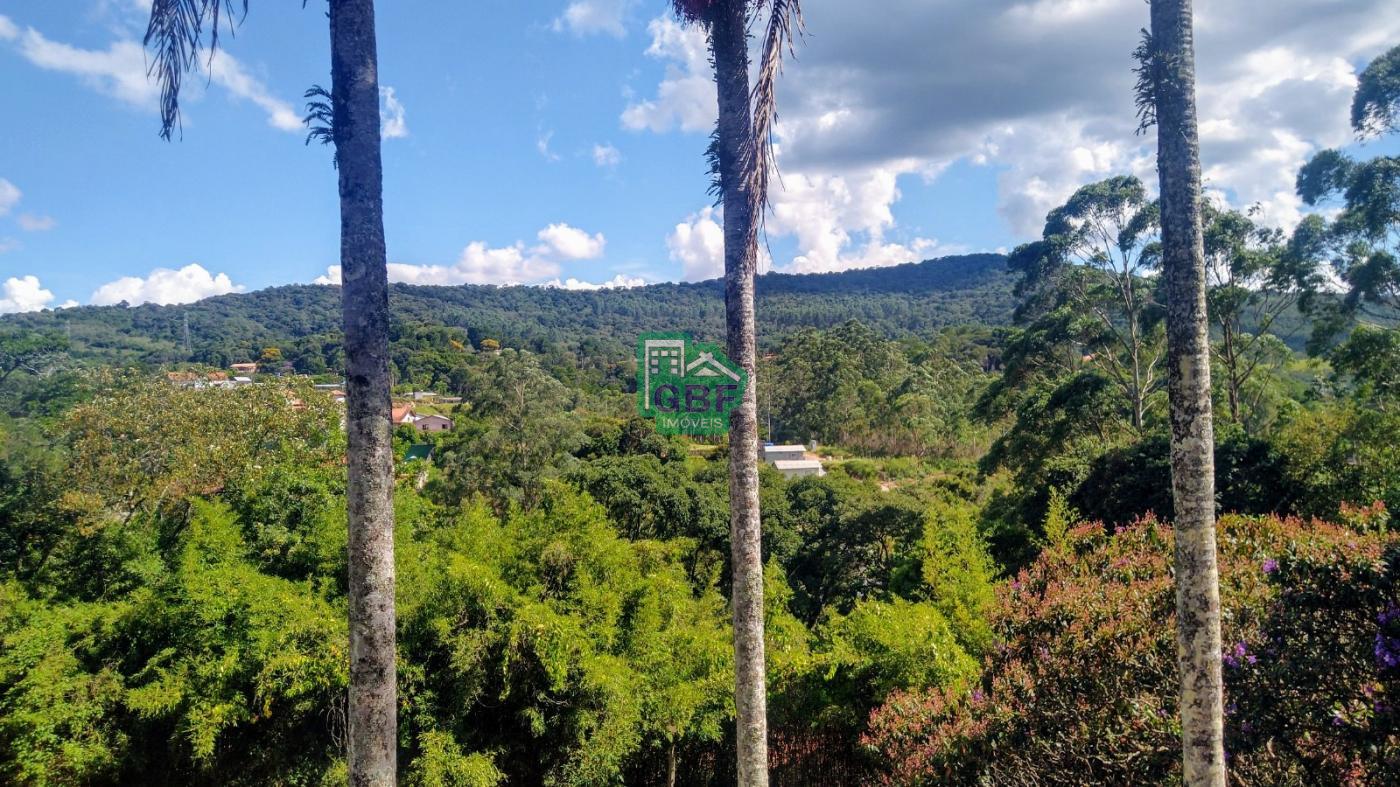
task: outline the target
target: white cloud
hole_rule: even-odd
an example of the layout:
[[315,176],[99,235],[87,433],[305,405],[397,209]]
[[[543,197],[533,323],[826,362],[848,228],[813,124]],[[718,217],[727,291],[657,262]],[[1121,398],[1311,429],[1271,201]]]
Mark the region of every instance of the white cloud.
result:
[[556,262],[530,255],[521,243],[505,247],[493,248],[480,241],[469,244],[453,265],[414,265],[399,263],[389,263],[389,276],[392,281],[414,284],[518,284],[556,275],[560,269]]
[[[504,247],[491,247],[480,241],[471,242],[452,264],[426,264],[388,263],[388,276],[391,282],[425,285],[491,284],[506,285],[541,283],[559,275],[562,261],[596,258],[602,254],[606,238],[600,233],[592,235],[563,223],[555,223],[537,232],[538,245],[531,247],[520,241]],[[328,266],[327,273],[314,279],[312,283],[337,285],[341,283],[341,266]]]
[[154,81],[148,79],[145,55],[139,43],[129,40],[114,41],[104,50],[88,50],[51,40],[32,28],[27,28],[12,39],[17,43],[19,53],[32,64],[40,68],[72,74],[97,91],[139,108],[155,109],[160,90]]
[[609,143],[594,144],[592,152],[594,162],[598,167],[607,168],[615,167],[620,164],[622,158],[621,153],[618,149]]
[[380,92],[381,138],[386,140],[407,137],[409,133],[405,115],[405,106],[397,99],[394,88],[389,86],[380,86]]
[[[20,31],[8,18],[0,17],[0,39],[14,42],[20,54],[32,64],[43,69],[75,75],[92,88],[142,110],[154,111],[158,104],[159,84],[147,74],[147,54],[137,40],[123,38],[112,42],[104,49],[84,49],[50,39],[31,27]],[[253,103],[267,114],[268,123],[281,131],[300,132],[304,129],[301,117],[290,103],[276,97],[261,80],[251,75],[241,62],[226,51],[220,51],[213,59],[207,79],[236,97]],[[182,87],[184,103],[197,99],[206,81],[197,77],[188,79]],[[200,58],[201,67],[209,61],[205,58]]]
[[670,258],[682,265],[682,279],[686,281],[697,281],[715,278],[724,275],[724,245],[722,228],[716,219],[716,208],[708,206],[677,225],[666,240]]
[[[1000,214],[1021,237],[1038,236],[1046,213],[1086,181],[1120,173],[1134,173],[1154,185],[1155,132],[1136,137],[1130,52],[1148,21],[1147,6],[1122,0],[988,0],[978,3],[883,0],[878,13],[848,0],[808,0],[802,4],[810,36],[780,82],[778,135],[785,183],[797,196],[772,195],[776,205],[790,205],[784,228],[813,242],[799,253],[824,265],[870,256],[870,225],[853,217],[833,179],[844,178],[847,188],[879,183],[890,172],[929,176],[958,161],[995,168]],[[1197,65],[1204,173],[1209,187],[1227,194],[1235,206],[1260,202],[1267,220],[1286,226],[1297,220],[1302,207],[1293,190],[1297,170],[1316,150],[1348,144],[1347,113],[1357,68],[1400,40],[1400,14],[1394,13],[1395,0],[1219,0],[1196,8]],[[652,21],[650,54],[669,63],[655,97],[628,105],[621,124],[632,130],[709,132],[716,110],[702,33],[662,18]],[[874,213],[893,205],[883,190],[867,208]],[[899,229],[888,222],[877,234],[892,238]],[[805,204],[807,200],[831,200],[827,207]]]
[[554,223],[541,230],[537,235],[543,245],[536,248],[535,253],[567,260],[593,259],[602,255],[606,241],[601,232],[590,236],[587,232],[563,223]]
[[157,267],[145,277],[127,276],[102,285],[91,295],[90,302],[94,305],[111,305],[126,301],[130,306],[144,303],[171,304],[188,303],[212,296],[243,291],[243,286],[234,284],[226,273],[212,274],[199,264],[189,264],[178,270]]
[[13,238],[7,237],[0,237],[0,255],[17,249],[21,247],[21,243]]
[[642,277],[630,277],[623,274],[616,274],[613,278],[602,283],[593,283],[570,277],[564,280],[556,278],[544,283],[542,286],[569,290],[592,291],[604,289],[613,289],[632,288],[645,286],[647,282]]
[[54,298],[53,293],[42,287],[39,279],[33,275],[27,275],[20,277],[13,277],[6,279],[0,289],[0,314],[36,311],[45,308]]
[[536,147],[541,156],[550,162],[556,162],[562,159],[551,149],[550,144],[554,135],[554,131],[551,130],[537,134]]
[[625,20],[628,11],[637,4],[637,0],[572,0],[561,15],[552,22],[552,29],[556,32],[568,31],[580,36],[598,33],[603,33],[620,38],[626,35]]
[[267,113],[268,123],[279,130],[299,133],[304,131],[303,119],[290,104],[274,96],[263,82],[251,76],[239,61],[227,52],[221,51],[213,58],[211,67],[212,81],[228,90],[232,94],[255,104]]
[[772,194],[773,212],[766,229],[774,236],[794,236],[799,252],[790,263],[778,268],[787,272],[806,273],[892,265],[922,260],[938,251],[949,252],[934,240],[918,237],[906,243],[886,243],[884,235],[896,225],[891,206],[901,197],[897,184],[899,176],[914,170],[915,162],[905,162],[839,175],[806,174],[801,172],[784,173],[781,187]]
[[22,192],[12,183],[6,179],[0,177],[0,216],[6,215],[20,200],[22,196]]
[[17,216],[16,220],[21,229],[31,232],[40,232],[50,230],[57,226],[57,222],[52,216],[27,213],[24,213]]
[[621,120],[624,127],[634,131],[666,132],[678,128],[685,132],[708,131],[713,128],[717,113],[716,95],[708,57],[708,47],[705,35],[698,25],[683,26],[667,16],[652,20],[647,27],[652,39],[645,55],[667,62],[665,75],[657,90],[656,97],[630,104],[622,113]]

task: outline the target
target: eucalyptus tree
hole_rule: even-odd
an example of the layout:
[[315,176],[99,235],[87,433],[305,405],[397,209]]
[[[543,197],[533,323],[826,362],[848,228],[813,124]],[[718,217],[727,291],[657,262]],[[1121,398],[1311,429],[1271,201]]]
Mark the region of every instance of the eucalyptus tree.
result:
[[[1309,309],[1325,282],[1318,268],[1316,255],[1306,242],[1291,242],[1280,229],[1257,225],[1249,214],[1236,210],[1218,207],[1203,201],[1204,248],[1208,293],[1208,311],[1218,339],[1213,350],[1221,371],[1231,420],[1237,424],[1251,423],[1266,387],[1257,380],[1261,372],[1287,359],[1292,354],[1286,343],[1303,325],[1302,321],[1284,319],[1295,309]],[[1301,241],[1305,234],[1295,234],[1295,240]]]
[[1400,131],[1400,46],[1396,46],[1370,63],[1359,76],[1357,88],[1354,94],[1350,118],[1353,129],[1361,137],[1379,136],[1384,133]]
[[[349,774],[352,785],[386,785],[395,783],[397,748],[392,452],[390,434],[389,336],[386,251],[383,225],[381,143],[374,0],[329,0],[332,90],[310,90],[312,118],[322,122],[309,136],[334,145],[341,213],[342,312],[346,359],[348,478],[350,684],[347,709]],[[239,11],[246,16],[248,0],[154,0],[144,44],[155,51],[148,72],[161,83],[161,136],[168,140],[179,125],[179,96],[182,75],[199,69],[206,28],[212,64],[222,27],[232,31]]]
[[[707,34],[716,84],[718,118],[708,155],[723,210],[727,347],[729,357],[748,371],[750,383],[730,422],[729,485],[730,489],[738,767],[740,785],[767,785],[767,740],[763,583],[759,500],[754,289],[759,240],[773,164],[772,128],[776,120],[776,86],[785,49],[790,52],[803,24],[799,0],[670,0],[670,5],[683,22],[700,25]],[[766,11],[767,17],[756,80],[750,93],[748,29]]]
[[1157,261],[1157,208],[1136,176],[1119,176],[1081,187],[1064,204],[1048,213],[1041,240],[1019,246],[1009,257],[1009,266],[1020,275],[1015,292],[1023,300],[1017,311],[1017,321],[1041,325],[1058,324],[1060,333],[1076,347],[1071,366],[1092,365],[1110,379],[1125,401],[1128,421],[1138,433],[1145,428],[1149,401],[1163,386],[1161,363],[1165,349],[1160,328],[1160,307],[1154,297],[1152,277]]
[[[1393,324],[1400,315],[1400,156],[1379,156],[1361,162],[1337,150],[1325,150],[1315,155],[1298,173],[1297,192],[1308,205],[1339,199],[1342,206],[1324,234],[1318,232],[1320,219],[1312,219],[1312,236],[1328,256],[1347,289],[1343,302],[1344,312],[1362,322],[1383,325]],[[1400,130],[1400,46],[1374,60],[1361,74],[1352,104],[1351,121],[1357,136],[1364,138]]]
[[69,346],[66,337],[60,334],[35,331],[7,330],[0,331],[0,384],[4,383],[14,372],[21,371],[34,375],[43,374],[59,361]]
[[1202,211],[1201,173],[1195,87],[1193,16],[1191,0],[1150,0],[1151,28],[1137,53],[1140,59],[1138,97],[1144,127],[1156,122],[1158,134],[1158,170],[1160,185],[1161,267],[1166,304],[1167,363],[1171,434],[1171,469],[1174,513],[1177,632],[1184,783],[1190,785],[1225,785],[1219,583],[1217,564],[1210,353]]

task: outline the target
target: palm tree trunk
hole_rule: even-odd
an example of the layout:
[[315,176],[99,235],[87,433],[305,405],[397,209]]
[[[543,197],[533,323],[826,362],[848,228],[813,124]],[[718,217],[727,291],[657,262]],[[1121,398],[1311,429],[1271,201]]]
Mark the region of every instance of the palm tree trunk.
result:
[[749,384],[740,404],[731,415],[729,468],[733,589],[732,594],[736,684],[738,784],[744,787],[764,787],[768,784],[763,582],[759,501],[754,290],[757,255],[757,217],[748,189],[748,170],[755,165],[749,84],[746,24],[747,1],[725,0],[716,7],[710,32],[717,84],[719,166],[723,193],[727,340],[728,355],[749,373]]
[[342,307],[346,357],[348,480],[350,682],[348,704],[348,768],[352,786],[394,785],[396,777],[395,569],[394,564],[393,471],[390,432],[390,384],[388,354],[388,290],[382,203],[382,177],[376,41],[373,0],[330,0],[333,126],[341,208]]
[[1172,434],[1171,459],[1175,523],[1178,649],[1185,785],[1225,785],[1223,744],[1220,609],[1216,558],[1212,412],[1201,208],[1201,175],[1196,112],[1192,10],[1191,0],[1151,0],[1151,34],[1159,72],[1155,100],[1158,128],[1163,260],[1167,304],[1168,376]]

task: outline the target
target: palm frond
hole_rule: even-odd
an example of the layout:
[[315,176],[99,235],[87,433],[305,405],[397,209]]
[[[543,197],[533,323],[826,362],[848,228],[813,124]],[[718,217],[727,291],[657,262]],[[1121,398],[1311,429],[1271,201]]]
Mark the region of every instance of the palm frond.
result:
[[1156,124],[1156,112],[1158,89],[1162,78],[1160,60],[1153,37],[1147,29],[1142,29],[1140,43],[1131,54],[1136,62],[1133,71],[1137,78],[1135,85],[1135,101],[1139,125],[1135,133],[1144,134]]
[[[143,46],[154,51],[147,67],[148,78],[155,77],[160,85],[161,137],[169,141],[173,130],[180,128],[179,94],[184,73],[196,70],[199,63],[198,55],[203,47],[206,21],[209,29],[209,68],[218,47],[221,27],[226,25],[231,36],[248,9],[248,0],[153,0]],[[236,8],[241,5],[242,13],[240,18]]]
[[714,0],[671,0],[671,5],[676,16],[686,22],[699,22],[703,21],[714,4]]
[[706,193],[715,198],[714,206],[722,204],[724,191],[723,186],[720,152],[720,135],[718,125],[712,132],[705,152],[705,156],[710,184]]
[[309,101],[305,104],[307,113],[302,122],[308,127],[307,146],[314,140],[326,145],[334,142],[332,94],[320,85],[314,85],[305,91],[304,96]]
[[753,119],[753,140],[751,151],[755,159],[749,169],[748,192],[752,207],[761,222],[769,204],[768,193],[770,176],[777,173],[774,153],[773,134],[778,115],[776,89],[777,80],[782,71],[782,63],[785,49],[788,56],[795,57],[795,43],[804,33],[804,23],[799,0],[759,0],[754,7],[755,15],[766,5],[769,15],[756,82],[752,91]]

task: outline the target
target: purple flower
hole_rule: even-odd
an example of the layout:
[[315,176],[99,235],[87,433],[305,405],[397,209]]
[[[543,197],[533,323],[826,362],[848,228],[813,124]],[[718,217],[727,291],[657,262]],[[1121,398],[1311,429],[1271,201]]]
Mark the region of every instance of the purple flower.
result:
[[1262,569],[1264,573],[1270,575],[1274,573],[1278,570],[1279,564],[1277,560],[1273,558],[1268,558],[1263,562]]
[[1378,631],[1375,638],[1374,653],[1377,667],[1384,670],[1393,669],[1400,667],[1400,636],[1396,636],[1385,629],[1393,627],[1393,623],[1400,619],[1400,607],[1391,606],[1377,616]]
[[1393,637],[1388,636],[1383,632],[1378,632],[1375,639],[1374,655],[1377,666],[1382,669],[1393,669],[1400,665],[1400,641]]
[[1232,648],[1222,655],[1222,662],[1226,665],[1232,668],[1236,668],[1240,666],[1241,662],[1247,662],[1251,664],[1257,663],[1257,658],[1248,652],[1248,648],[1244,642],[1238,642]]

